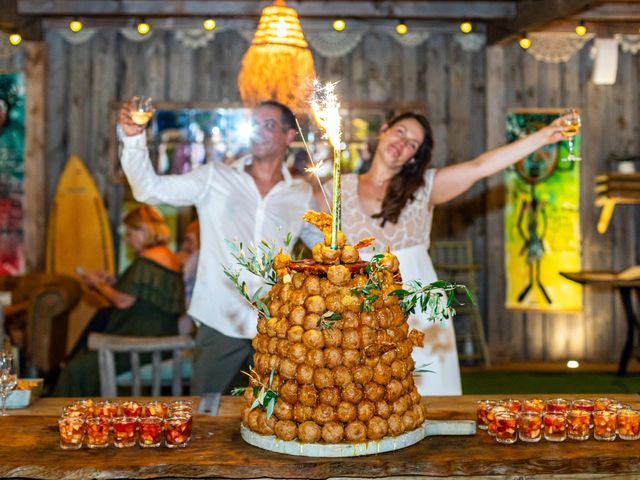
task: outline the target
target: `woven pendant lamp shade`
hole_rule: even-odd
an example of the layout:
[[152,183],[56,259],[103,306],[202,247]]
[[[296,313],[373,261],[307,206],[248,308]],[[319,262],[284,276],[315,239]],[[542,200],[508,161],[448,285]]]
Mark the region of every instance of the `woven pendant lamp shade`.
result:
[[264,8],[256,31],[250,47],[243,57],[242,66],[238,79],[240,94],[245,105],[252,107],[263,100],[275,100],[288,106],[297,113],[308,110],[308,98],[315,75],[313,59],[301,28],[296,9],[287,7],[283,0],[276,0],[274,5]]

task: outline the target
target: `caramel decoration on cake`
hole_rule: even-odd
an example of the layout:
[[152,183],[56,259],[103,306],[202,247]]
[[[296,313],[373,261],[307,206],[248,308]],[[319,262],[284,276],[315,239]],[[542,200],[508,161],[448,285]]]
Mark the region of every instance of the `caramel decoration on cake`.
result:
[[349,246],[343,232],[338,232],[336,250],[331,249],[331,215],[309,211],[304,218],[324,232],[324,242],[312,247],[313,260],[294,261],[282,251],[273,257],[273,266],[278,278],[264,301],[270,315],[259,314],[257,326],[258,333],[252,342],[255,352],[249,387],[243,392],[246,403],[242,413],[243,424],[253,432],[287,441],[296,440],[301,443],[358,443],[398,436],[421,427],[426,417],[412,375],[414,368],[411,352],[415,346],[422,346],[423,334],[415,330],[409,331],[408,317],[401,304],[403,291],[397,258],[389,252],[377,255],[369,262],[362,261],[358,250],[374,240],[369,238]]

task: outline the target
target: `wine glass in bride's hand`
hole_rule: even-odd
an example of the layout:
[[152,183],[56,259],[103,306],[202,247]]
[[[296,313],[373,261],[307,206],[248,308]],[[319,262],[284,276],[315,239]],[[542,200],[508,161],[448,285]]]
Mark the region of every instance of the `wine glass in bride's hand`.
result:
[[17,385],[17,379],[16,362],[14,356],[10,353],[4,352],[0,354],[0,386],[1,408],[1,416],[6,416],[6,400],[9,395]]
[[580,132],[581,124],[581,119],[578,110],[574,108],[566,109],[563,113],[563,129],[562,134],[567,138],[568,146],[568,152],[567,161],[580,161],[581,157],[574,155],[574,137]]
[[133,122],[137,125],[141,126],[145,126],[149,121],[153,115],[153,106],[151,102],[151,97],[139,96],[134,98],[134,106],[131,112],[131,118]]

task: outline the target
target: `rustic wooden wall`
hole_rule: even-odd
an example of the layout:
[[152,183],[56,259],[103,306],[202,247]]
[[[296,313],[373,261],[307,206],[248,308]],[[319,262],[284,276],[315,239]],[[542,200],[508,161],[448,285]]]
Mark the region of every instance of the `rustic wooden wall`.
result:
[[[493,47],[476,52],[465,52],[449,34],[435,34],[419,47],[404,47],[385,34],[367,34],[357,48],[345,57],[331,59],[316,56],[317,75],[323,80],[339,80],[339,93],[346,102],[399,103],[425,105],[437,139],[433,158],[436,166],[463,161],[504,142],[504,114],[508,107],[555,107],[574,105],[584,109],[583,173],[581,214],[584,268],[622,268],[639,261],[640,207],[617,208],[610,228],[606,235],[597,234],[595,228],[598,212],[593,206],[593,176],[608,167],[605,160],[610,153],[629,154],[640,152],[640,56],[621,52],[618,81],[614,87],[596,87],[589,81],[592,65],[588,46],[566,64],[554,65],[538,62],[515,46]],[[110,148],[115,134],[113,110],[115,102],[141,92],[160,100],[179,102],[200,101],[238,103],[239,97],[235,82],[247,41],[234,32],[220,32],[209,46],[195,50],[180,45],[170,32],[155,32],[152,39],[141,43],[130,42],[114,31],[102,31],[85,44],[71,45],[52,30],[45,35],[49,59],[46,80],[48,98],[46,124],[47,202],[51,199],[66,158],[75,152],[86,162],[104,196],[114,227],[119,221],[124,188],[111,180]],[[480,303],[493,350],[516,359],[543,360],[573,358],[595,360],[615,360],[624,335],[624,321],[618,298],[607,291],[586,290],[583,314],[541,314],[508,312],[504,309],[503,210],[502,177],[497,175],[475,186],[463,197],[437,211],[432,239],[472,239],[480,270]]]

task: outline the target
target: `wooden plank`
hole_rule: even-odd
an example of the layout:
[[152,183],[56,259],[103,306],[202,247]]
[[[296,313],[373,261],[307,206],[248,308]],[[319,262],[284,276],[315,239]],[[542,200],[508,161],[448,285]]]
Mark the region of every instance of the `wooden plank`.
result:
[[41,232],[46,231],[46,189],[47,167],[45,159],[46,72],[47,65],[45,44],[41,42],[25,42],[26,112],[25,119],[26,131],[24,159],[25,164],[24,185],[24,249],[26,268],[27,272],[40,271],[44,268],[44,237]]
[[[25,15],[77,15],[108,16],[129,15],[192,16],[258,16],[267,3],[254,0],[128,0],[124,2],[117,0],[50,0],[46,2],[39,0],[18,0],[19,12]],[[402,18],[426,18],[441,19],[452,18],[457,20],[461,17],[479,19],[488,19],[510,17],[515,14],[513,3],[508,1],[436,1],[394,0],[393,15]],[[316,16],[325,17],[329,15],[354,17],[388,18],[389,10],[371,1],[346,0],[330,2],[330,12],[327,11],[327,2],[323,0],[303,0],[288,5],[295,8],[301,16]]]
[[[495,281],[504,277],[505,266],[504,257],[504,183],[502,175],[494,175],[487,179],[486,212],[486,248],[484,255],[487,260],[487,267],[481,276],[481,281],[487,285],[487,335],[493,360],[497,360],[496,353],[500,354],[505,345],[505,341],[502,332],[509,318],[504,307],[505,297],[505,286],[503,281]],[[511,66],[506,62],[507,49],[500,47],[488,47],[486,51],[487,64],[486,71],[486,115],[487,149],[495,148],[505,143],[505,117],[507,105],[507,92],[514,90],[509,75]],[[519,342],[514,337],[513,342]]]
[[70,59],[66,42],[57,32],[47,32],[46,39],[49,56],[47,79],[47,90],[55,94],[47,94],[46,126],[46,155],[48,182],[47,187],[47,206],[50,206],[58,181],[67,159],[67,142],[66,133],[68,126],[68,110],[67,97],[69,93],[69,88],[67,68],[67,63]]
[[95,157],[89,154],[90,133],[92,132],[91,113],[93,106],[91,91],[91,44],[93,40],[89,40],[87,44],[69,44],[68,53],[72,61],[68,63],[68,77],[70,84],[68,100],[68,120],[69,128],[67,133],[68,137],[68,154],[74,154],[83,159],[92,172],[95,168]]

